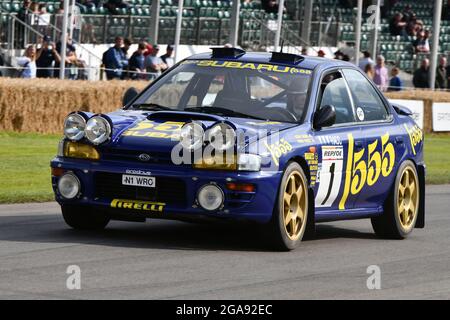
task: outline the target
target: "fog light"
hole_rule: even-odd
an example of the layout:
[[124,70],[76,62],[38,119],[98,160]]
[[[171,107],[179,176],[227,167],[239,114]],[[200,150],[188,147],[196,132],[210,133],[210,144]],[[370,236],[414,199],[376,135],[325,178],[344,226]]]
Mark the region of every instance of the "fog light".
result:
[[64,175],[59,179],[58,184],[58,190],[61,196],[66,199],[73,199],[79,194],[81,185],[79,180],[74,174],[70,173]]
[[198,193],[197,198],[198,202],[202,208],[209,211],[213,211],[219,209],[222,205],[224,201],[224,196],[223,192],[219,187],[214,184],[208,184],[201,187]]

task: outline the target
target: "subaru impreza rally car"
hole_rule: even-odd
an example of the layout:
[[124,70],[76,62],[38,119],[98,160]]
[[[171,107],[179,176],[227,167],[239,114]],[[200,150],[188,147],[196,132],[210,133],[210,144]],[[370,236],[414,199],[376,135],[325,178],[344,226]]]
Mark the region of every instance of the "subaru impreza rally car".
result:
[[252,221],[263,225],[274,245],[283,250],[295,249],[306,233],[313,232],[315,223],[351,219],[370,218],[376,234],[382,237],[403,239],[415,228],[424,228],[425,165],[423,159],[423,133],[411,117],[408,109],[390,104],[378,89],[358,68],[346,62],[281,53],[250,53],[234,48],[218,48],[209,53],[195,55],[180,62],[139,93],[132,90],[127,92],[123,109],[107,114],[95,114],[80,111],[69,114],[64,123],[64,139],[60,142],[58,154],[51,162],[53,190],[67,224],[76,229],[103,229],[111,219],[130,221],[144,221],[148,218],[191,220],[203,218]]

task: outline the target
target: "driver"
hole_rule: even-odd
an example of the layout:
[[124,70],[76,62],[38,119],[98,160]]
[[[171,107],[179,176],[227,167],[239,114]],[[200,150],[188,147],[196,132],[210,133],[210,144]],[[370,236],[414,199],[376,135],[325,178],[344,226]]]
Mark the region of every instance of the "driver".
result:
[[287,91],[287,110],[294,114],[297,119],[301,119],[304,113],[307,95],[308,85],[308,81],[300,77],[298,77],[291,82]]

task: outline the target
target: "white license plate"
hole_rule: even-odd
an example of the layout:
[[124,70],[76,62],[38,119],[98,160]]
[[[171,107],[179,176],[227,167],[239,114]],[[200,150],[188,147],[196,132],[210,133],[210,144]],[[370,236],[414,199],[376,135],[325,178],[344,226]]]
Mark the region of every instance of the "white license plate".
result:
[[144,176],[130,175],[124,175],[126,174],[122,175],[122,184],[125,185],[135,186],[144,187],[154,188],[156,183],[155,178],[155,177]]

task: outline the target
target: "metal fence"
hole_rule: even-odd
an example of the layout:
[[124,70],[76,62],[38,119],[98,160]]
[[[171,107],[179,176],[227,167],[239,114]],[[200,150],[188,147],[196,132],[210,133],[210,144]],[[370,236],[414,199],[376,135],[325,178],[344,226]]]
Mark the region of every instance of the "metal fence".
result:
[[[146,39],[149,33],[151,16],[119,15],[81,15],[78,27],[74,29],[72,37],[76,43],[112,43],[117,35],[129,38],[135,41]],[[195,17],[183,17],[181,36],[181,43],[195,45],[220,45],[228,42],[231,28],[229,17]],[[265,46],[273,40],[269,31],[276,27],[276,20],[263,20],[252,17],[243,17],[240,21],[240,36],[239,43],[244,46]],[[29,31],[12,18],[11,14],[1,11],[0,16],[0,42],[14,48],[21,48],[30,43],[37,43],[37,33]],[[60,39],[62,20],[62,14],[48,14],[44,18],[31,15],[27,16],[26,23],[34,29],[45,35],[49,35],[53,39]],[[312,29],[310,45],[337,45],[337,38],[338,22],[333,22],[330,26],[325,22],[312,22]],[[158,43],[172,43],[175,33],[176,17],[160,16]],[[293,20],[287,20],[283,22],[282,39],[298,46],[303,45],[300,37],[301,27],[301,21]]]

